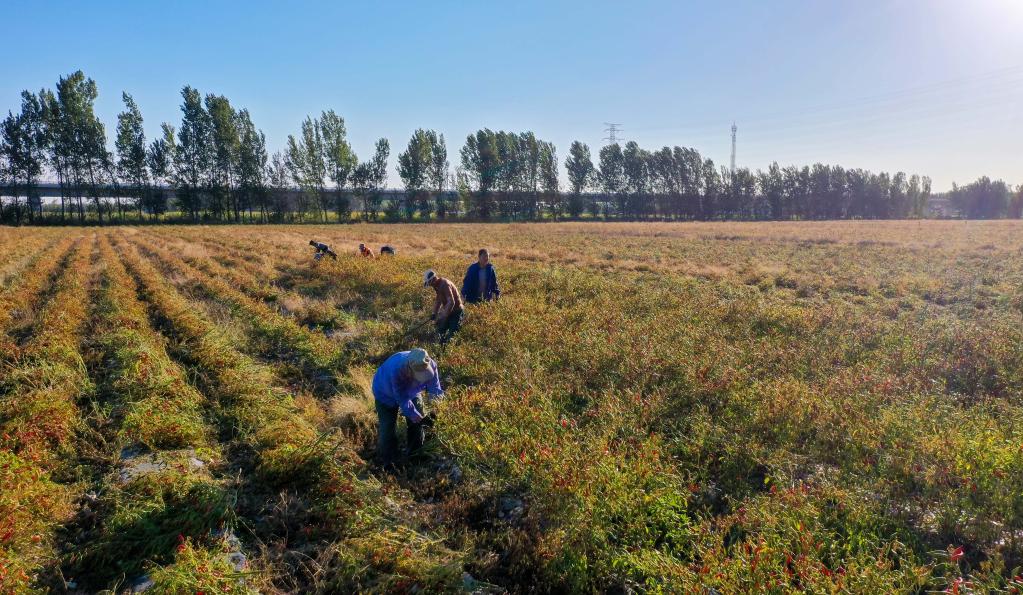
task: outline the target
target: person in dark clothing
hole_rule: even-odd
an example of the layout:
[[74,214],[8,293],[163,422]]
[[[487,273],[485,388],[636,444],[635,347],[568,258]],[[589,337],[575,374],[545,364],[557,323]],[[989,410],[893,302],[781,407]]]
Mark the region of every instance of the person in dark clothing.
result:
[[463,281],[461,292],[464,301],[468,303],[478,303],[484,301],[497,301],[500,295],[500,291],[494,266],[490,263],[488,249],[479,250],[477,262],[469,266]]
[[389,245],[385,245],[380,248],[380,253],[383,257],[383,255],[394,256],[395,254],[395,249]]
[[321,259],[325,254],[331,256],[335,260],[337,260],[337,254],[330,249],[328,245],[312,240],[309,241],[310,246],[314,247],[316,251],[314,255],[314,259],[317,260]]

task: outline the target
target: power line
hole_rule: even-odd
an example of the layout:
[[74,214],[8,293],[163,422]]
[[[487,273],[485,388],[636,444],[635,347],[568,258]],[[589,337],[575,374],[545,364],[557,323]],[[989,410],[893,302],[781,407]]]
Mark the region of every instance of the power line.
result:
[[621,132],[621,124],[604,122],[604,125],[608,127],[604,129],[604,132],[608,133],[608,136],[602,139],[610,144],[618,143],[619,139],[617,133]]

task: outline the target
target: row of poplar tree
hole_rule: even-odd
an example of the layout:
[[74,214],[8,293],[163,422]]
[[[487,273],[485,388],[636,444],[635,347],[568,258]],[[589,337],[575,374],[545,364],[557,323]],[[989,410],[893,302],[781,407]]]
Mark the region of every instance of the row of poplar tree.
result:
[[[451,173],[444,136],[431,130],[416,130],[396,162],[404,191],[385,192],[390,145],[387,139],[378,140],[371,158],[361,163],[349,143],[344,119],[331,110],[303,121],[298,135],[289,135],[285,149],[269,156],[264,133],[256,128],[247,109],[236,109],[224,95],[203,94],[188,85],[182,90],[181,125],[162,124],[160,137],[147,142],[140,110],[130,94],[123,93],[124,110],[118,115],[113,152],[108,147],[105,126],[94,113],[97,85],[80,71],[60,78],[54,90],[23,91],[20,113],[9,113],[0,126],[0,221],[23,222],[129,218],[241,221],[350,221],[355,210],[367,219],[421,219],[457,217],[519,219],[596,217],[628,219],[792,219],[903,218],[924,215],[932,184],[927,177],[872,172],[826,165],[780,167],[777,163],[759,171],[719,167],[692,148],[666,147],[651,152],[632,142],[603,146],[595,162],[587,144],[573,141],[564,165],[569,188],[561,191],[556,147],[531,132],[517,133],[482,129],[468,136],[459,154],[459,165]],[[972,217],[1018,216],[1023,206],[1023,188],[1013,194],[1009,185],[984,178],[948,194],[955,208]],[[48,175],[60,184],[60,203],[45,210],[38,191],[39,181]]]

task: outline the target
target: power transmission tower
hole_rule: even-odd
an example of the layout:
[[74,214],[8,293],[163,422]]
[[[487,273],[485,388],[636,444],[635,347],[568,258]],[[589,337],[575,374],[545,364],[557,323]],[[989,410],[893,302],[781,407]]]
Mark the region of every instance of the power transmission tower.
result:
[[619,140],[617,133],[621,132],[621,124],[611,123],[605,122],[604,125],[608,127],[603,130],[609,135],[602,140],[608,141],[609,144],[616,144]]
[[734,121],[731,130],[731,158],[730,165],[731,173],[734,175],[736,168],[736,143],[737,127]]

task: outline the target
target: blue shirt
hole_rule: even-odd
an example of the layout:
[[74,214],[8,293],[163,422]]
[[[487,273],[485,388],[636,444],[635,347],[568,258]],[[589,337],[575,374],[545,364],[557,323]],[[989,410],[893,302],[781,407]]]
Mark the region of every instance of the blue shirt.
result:
[[398,406],[405,417],[412,418],[421,417],[422,413],[417,410],[413,401],[424,389],[432,396],[443,396],[443,391],[440,384],[439,375],[435,361],[431,360],[430,367],[432,378],[424,382],[417,381],[407,365],[410,351],[402,351],[392,355],[380,366],[374,375],[372,383],[372,391],[376,400],[391,407]]
[[[488,263],[485,269],[476,261],[469,266],[463,281],[461,293],[465,302],[474,303],[495,299],[499,297],[500,293],[495,269],[492,263]],[[481,277],[486,279],[484,283],[480,283]]]

